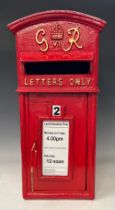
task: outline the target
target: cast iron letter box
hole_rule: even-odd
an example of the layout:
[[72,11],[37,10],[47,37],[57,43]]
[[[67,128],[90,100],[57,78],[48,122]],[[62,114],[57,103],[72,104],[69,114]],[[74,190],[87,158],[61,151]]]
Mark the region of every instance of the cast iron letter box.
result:
[[95,161],[95,149],[96,127],[96,103],[98,90],[98,55],[99,33],[105,25],[105,21],[97,18],[80,13],[68,11],[48,11],[29,16],[18,20],[8,25],[9,29],[16,35],[17,63],[18,87],[17,92],[19,93],[20,111],[21,138],[23,195],[24,198],[87,198],[94,199]]

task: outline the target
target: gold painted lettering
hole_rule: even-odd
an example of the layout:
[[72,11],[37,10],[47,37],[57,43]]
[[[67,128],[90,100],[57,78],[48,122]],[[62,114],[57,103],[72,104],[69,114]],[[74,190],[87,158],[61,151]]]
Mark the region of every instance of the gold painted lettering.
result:
[[42,37],[43,36],[44,36],[46,33],[44,29],[42,28],[43,29],[39,29],[36,34],[36,43],[41,46],[40,49],[43,53],[44,52],[48,51],[49,46],[45,38],[43,37],[40,39],[40,33]]
[[69,83],[70,86],[89,86],[91,82],[91,78],[70,78]]
[[61,78],[59,78],[58,82],[59,80],[59,86],[62,86],[63,84],[63,79]]
[[[63,84],[63,79],[61,78],[46,78],[48,79],[42,78],[25,78],[24,81],[24,85],[27,86],[62,86]],[[92,79],[93,78],[70,78],[69,81],[69,85],[72,86],[90,86]]]
[[47,85],[50,86],[51,84],[51,79],[49,77],[47,80]]
[[52,80],[53,85],[57,85],[57,81],[56,78],[53,78],[53,82]]
[[24,85],[27,86],[28,86],[28,82],[27,78],[25,78]]
[[41,79],[42,84],[44,87],[45,83],[45,80],[47,80],[43,78],[44,79]]
[[87,80],[87,84],[90,85],[91,81],[91,79],[89,77]]
[[63,48],[63,49],[65,52],[70,51],[73,45],[74,45],[78,48],[81,49],[82,47],[82,46],[78,44],[79,38],[80,38],[80,34],[79,27],[75,27],[77,28],[71,28],[68,30],[68,34],[71,35],[72,35],[70,39],[68,41],[70,44],[71,45],[67,48]]
[[39,78],[36,78],[36,85],[38,85],[40,80]]
[[70,78],[70,86],[73,86],[74,85],[74,81],[73,78]]
[[86,85],[86,79],[82,78],[84,79],[81,79],[81,85],[84,86]]
[[75,85],[80,85],[80,81],[81,82],[79,78],[77,79],[75,79]]
[[34,79],[30,79],[30,85],[33,86],[34,84]]

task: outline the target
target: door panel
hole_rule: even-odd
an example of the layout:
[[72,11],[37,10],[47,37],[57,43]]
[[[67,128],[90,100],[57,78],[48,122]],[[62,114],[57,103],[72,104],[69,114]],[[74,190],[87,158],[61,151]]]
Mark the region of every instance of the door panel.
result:
[[[87,94],[47,94],[42,93],[38,94],[30,94],[29,99],[29,111],[30,115],[29,118],[30,134],[29,132],[30,140],[29,138],[30,151],[35,140],[36,142],[37,150],[36,161],[35,158],[30,158],[30,167],[33,166],[33,179],[34,191],[75,191],[81,191],[85,190],[86,172],[86,143],[87,121]],[[61,123],[64,122],[68,122],[69,126],[68,131],[69,129],[68,152],[68,173],[65,175],[43,175],[42,171],[43,171],[42,153],[43,149],[43,123],[48,121],[48,122],[57,122]],[[59,106],[61,110],[61,114],[57,116],[52,116],[52,109],[55,105]],[[50,135],[46,138],[55,138]],[[53,142],[47,145],[55,145]],[[31,164],[31,159],[35,161]],[[64,138],[64,141],[67,141],[67,138]],[[60,159],[62,154],[62,149],[61,151]],[[62,162],[62,169],[64,165],[65,166]],[[66,135],[66,132],[62,135]],[[62,137],[60,134],[60,140]],[[64,145],[60,143],[59,145]],[[53,150],[54,154],[56,152]],[[62,161],[63,163],[66,160]],[[51,130],[55,128],[51,128]],[[51,168],[49,164],[50,170]],[[30,178],[30,182],[32,181]],[[59,131],[59,129],[56,130]],[[29,155],[32,156],[32,154]],[[56,156],[59,157],[59,155]],[[59,164],[58,167],[59,169]]]

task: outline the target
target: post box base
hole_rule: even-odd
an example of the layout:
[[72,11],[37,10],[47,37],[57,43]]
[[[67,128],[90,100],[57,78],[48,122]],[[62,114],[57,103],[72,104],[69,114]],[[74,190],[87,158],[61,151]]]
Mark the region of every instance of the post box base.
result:
[[92,200],[96,198],[95,197],[94,193],[90,193],[86,192],[78,193],[74,192],[76,193],[67,192],[69,193],[60,192],[62,193],[38,193],[40,194],[36,193],[28,193],[23,195],[23,198],[26,199],[88,199]]

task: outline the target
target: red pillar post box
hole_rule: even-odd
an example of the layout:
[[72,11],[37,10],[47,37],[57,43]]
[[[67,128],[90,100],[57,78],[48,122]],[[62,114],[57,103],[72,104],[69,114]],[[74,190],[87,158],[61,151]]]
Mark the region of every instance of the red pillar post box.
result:
[[98,61],[99,33],[105,25],[105,21],[85,14],[69,11],[48,11],[32,15],[15,21],[7,26],[15,34],[16,40],[17,65],[18,85],[20,116],[21,138],[22,168],[23,198],[87,198],[94,199],[95,173],[95,156],[96,134],[96,119],[97,95],[99,90],[98,85]]

